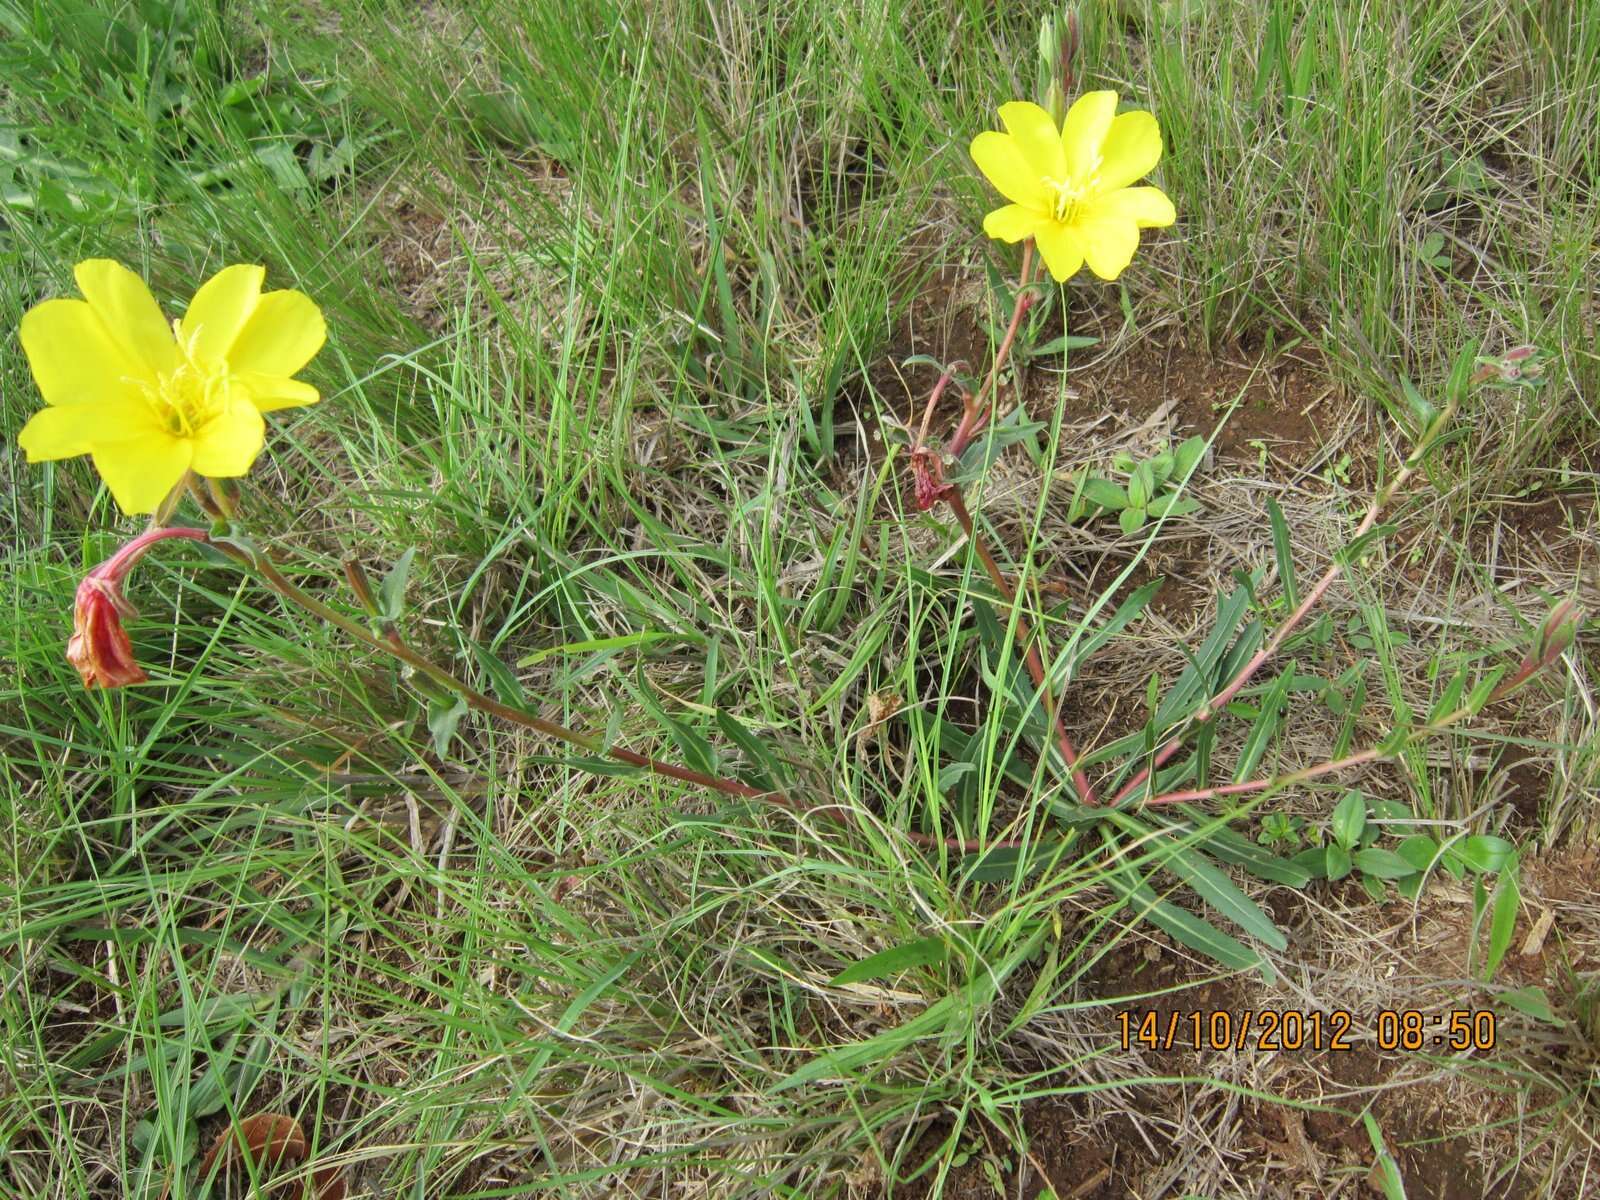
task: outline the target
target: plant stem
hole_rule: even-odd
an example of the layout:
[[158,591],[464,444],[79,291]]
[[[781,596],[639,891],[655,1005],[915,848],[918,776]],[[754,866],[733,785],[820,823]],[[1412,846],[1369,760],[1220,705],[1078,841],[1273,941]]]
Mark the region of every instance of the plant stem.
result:
[[1093,789],[1086,775],[1078,765],[1078,756],[1060,715],[1057,705],[1047,684],[1042,658],[1027,621],[1023,616],[1014,592],[986,543],[979,533],[967,508],[959,485],[951,484],[945,498],[957,518],[995,587],[1016,613],[1015,639],[1023,653],[1025,663],[1056,732],[1057,745],[1072,774],[1073,785],[1082,803],[1092,805],[1097,803]]
[[949,365],[941,375],[926,403],[922,419],[914,446],[914,450],[920,450],[924,447],[935,408],[944,391],[954,378],[956,367],[966,365],[959,361]]
[[301,590],[262,555],[253,559],[235,546],[223,543],[210,543],[250,569],[282,597],[330,623],[364,646],[387,654],[403,662],[461,697],[471,707],[593,753],[603,754],[618,761],[728,795],[751,799],[762,799],[791,808],[798,808],[792,800],[778,793],[765,792],[733,779],[709,775],[610,745],[501,702],[477,690],[411,648],[394,632],[386,638],[372,634],[367,628]]
[[1376,749],[1369,749],[1353,755],[1319,764],[1297,771],[1267,778],[1207,788],[1168,792],[1145,800],[1142,805],[1149,806],[1213,799],[1244,794],[1287,786],[1388,757]]
[[1033,241],[1030,237],[1024,244],[1023,259],[1018,289],[1011,318],[1007,330],[995,355],[988,378],[976,397],[967,404],[963,417],[945,450],[950,457],[959,457],[971,440],[987,421],[999,375],[1010,353],[1023,316],[1036,300],[1029,288],[1032,264]]
[[1216,787],[1165,793],[1145,800],[1144,805],[1152,805],[1210,799],[1282,787],[1382,759],[1396,757],[1404,748],[1441,733],[1485,707],[1511,694],[1540,670],[1545,669],[1560,657],[1561,649],[1557,647],[1538,658],[1527,658],[1512,675],[1502,681],[1490,692],[1481,705],[1463,705],[1445,716],[1413,729],[1391,748],[1376,747],[1351,755],[1278,776]]

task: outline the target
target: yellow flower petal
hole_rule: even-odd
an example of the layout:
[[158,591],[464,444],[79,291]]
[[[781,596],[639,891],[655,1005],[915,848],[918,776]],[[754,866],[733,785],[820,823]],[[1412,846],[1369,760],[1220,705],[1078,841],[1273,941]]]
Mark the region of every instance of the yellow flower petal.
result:
[[1096,275],[1107,281],[1115,280],[1130,263],[1138,247],[1139,239],[1138,228],[1132,221],[1107,219],[1079,226],[1083,242],[1085,260]]
[[1077,184],[1086,184],[1099,165],[1102,155],[1102,145],[1113,124],[1118,96],[1114,91],[1097,91],[1084,94],[1069,109],[1064,121],[1061,137],[1064,149],[1064,175]]
[[970,150],[973,160],[990,182],[1006,199],[1042,213],[1049,212],[1052,198],[1040,175],[1029,165],[1015,139],[1009,135],[987,130],[973,140]]
[[301,370],[321,348],[326,338],[325,324],[319,308],[308,296],[296,290],[279,290],[263,294],[228,353],[230,370],[288,377]]
[[193,339],[195,356],[200,360],[225,360],[236,339],[258,305],[265,267],[241,264],[225,268],[201,286],[193,298],[180,324],[180,332],[186,342]]
[[1046,110],[1032,102],[1016,101],[1000,106],[999,116],[1023,158],[1036,176],[1060,179],[1066,175],[1067,161],[1060,131]]
[[191,467],[198,474],[210,477],[238,477],[246,474],[263,447],[265,424],[261,414],[246,396],[233,397],[222,411],[194,435]]
[[187,439],[173,437],[153,424],[139,436],[95,443],[92,452],[94,464],[124,514],[135,515],[153,512],[182,479],[192,460],[192,443]]
[[254,372],[234,373],[230,380],[236,388],[242,388],[249,396],[257,411],[264,413],[280,409],[317,403],[320,397],[316,387],[298,380]]
[[111,337],[88,303],[74,299],[53,299],[36,306],[24,315],[20,324],[19,337],[40,392],[47,404],[85,404],[125,395],[131,379],[153,384],[153,377],[145,366],[130,359],[122,347]]
[[1078,232],[1074,229],[1054,221],[1048,221],[1041,226],[1035,235],[1036,244],[1044,261],[1052,276],[1058,282],[1064,282],[1078,272],[1084,262],[1084,249]]
[[98,408],[89,405],[50,406],[33,414],[17,436],[17,444],[25,452],[28,462],[33,463],[70,457],[90,452],[89,432],[100,426]]
[[1099,188],[1109,191],[1126,187],[1150,172],[1159,161],[1162,151],[1162,142],[1158,122],[1150,112],[1132,111],[1117,116],[1111,123],[1101,150],[1102,163],[1099,174]]
[[986,215],[983,225],[984,231],[990,237],[1010,243],[1015,243],[1033,235],[1049,219],[1043,214],[1019,204],[1012,204],[992,211]]
[[128,357],[156,372],[171,370],[176,356],[176,347],[172,331],[145,283],[139,276],[119,263],[108,259],[92,259],[77,264],[73,273],[85,299],[111,337],[122,346]]
[[1103,220],[1131,221],[1139,228],[1167,227],[1175,222],[1176,214],[1171,200],[1158,188],[1146,186],[1121,189],[1098,196],[1084,206],[1083,219],[1090,224]]

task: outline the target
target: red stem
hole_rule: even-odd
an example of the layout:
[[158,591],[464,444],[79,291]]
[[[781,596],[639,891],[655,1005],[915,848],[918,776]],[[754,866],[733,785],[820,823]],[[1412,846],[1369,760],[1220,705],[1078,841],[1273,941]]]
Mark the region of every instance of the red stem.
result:
[[1278,786],[1287,786],[1377,760],[1385,756],[1376,749],[1370,749],[1347,757],[1322,763],[1306,769],[1281,776],[1207,788],[1165,793],[1151,798],[1144,802],[1146,806],[1206,800],[1255,792]]
[[[1150,764],[1140,770],[1113,796],[1112,803],[1119,804],[1132,795],[1181,748],[1185,738],[1197,728],[1209,722],[1242,690],[1261,667],[1272,658],[1298,625],[1326,593],[1342,572],[1344,564],[1336,557],[1317,583],[1269,640],[1239,671],[1228,684],[1206,702],[1193,716],[1181,732],[1170,739],[1156,752]],[[1407,482],[1420,462],[1423,448],[1419,447],[1390,483],[1374,497],[1350,541],[1357,541],[1371,530],[1381,512],[1399,488]]]
[[985,405],[996,389],[999,375],[1014,343],[1023,316],[1036,300],[1029,288],[1032,263],[1033,241],[1029,239],[1025,242],[1019,286],[1012,315],[1007,330],[997,351],[987,380],[978,394],[967,406],[961,422],[945,449],[950,457],[959,457],[973,437],[988,420],[992,404]]

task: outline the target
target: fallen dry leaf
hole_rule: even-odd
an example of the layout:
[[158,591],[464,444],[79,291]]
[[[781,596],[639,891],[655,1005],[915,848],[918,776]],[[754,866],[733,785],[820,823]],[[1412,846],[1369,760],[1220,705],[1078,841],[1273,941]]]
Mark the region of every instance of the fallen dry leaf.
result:
[[[298,1163],[307,1154],[307,1143],[303,1129],[298,1121],[284,1114],[260,1113],[244,1119],[237,1126],[222,1130],[213,1141],[199,1164],[198,1178],[205,1181],[217,1167],[224,1172],[247,1161],[264,1170],[286,1163]],[[311,1200],[345,1200],[346,1186],[338,1168],[329,1167],[313,1171]],[[299,1180],[288,1181],[286,1194],[292,1200],[301,1200],[305,1191]],[[166,1200],[171,1179],[162,1192],[162,1200]]]

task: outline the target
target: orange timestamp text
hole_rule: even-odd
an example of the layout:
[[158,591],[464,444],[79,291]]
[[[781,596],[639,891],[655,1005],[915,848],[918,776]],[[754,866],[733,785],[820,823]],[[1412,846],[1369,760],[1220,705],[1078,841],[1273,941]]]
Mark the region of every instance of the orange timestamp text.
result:
[[[1348,1051],[1354,1049],[1357,1021],[1349,1010],[1215,1010],[1189,1011],[1124,1010],[1117,1014],[1122,1049],[1140,1046],[1154,1050]],[[1379,1010],[1370,1027],[1371,1042],[1380,1050],[1424,1051],[1429,1049],[1458,1052],[1494,1049],[1496,1033],[1495,1014],[1488,1010]]]

